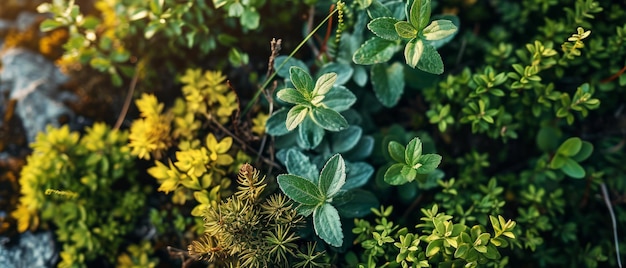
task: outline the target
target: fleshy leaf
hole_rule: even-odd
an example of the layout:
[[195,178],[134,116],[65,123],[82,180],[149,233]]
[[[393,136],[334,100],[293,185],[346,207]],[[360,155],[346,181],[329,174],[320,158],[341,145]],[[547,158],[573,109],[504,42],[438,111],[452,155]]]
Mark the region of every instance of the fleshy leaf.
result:
[[267,120],[266,123],[266,133],[273,136],[281,136],[290,133],[286,126],[286,122],[288,111],[285,107],[272,114]]
[[440,155],[436,154],[425,154],[425,155],[420,156],[418,165],[421,165],[417,168],[417,172],[420,174],[427,174],[433,171],[438,167],[441,162],[442,158]]
[[327,161],[320,174],[319,182],[319,188],[322,193],[327,198],[333,197],[341,188],[345,184],[346,174],[345,163],[343,159],[340,154],[336,154]]
[[297,202],[306,205],[311,205],[313,206],[318,205],[324,202],[324,198],[322,194],[319,190],[317,186],[307,179],[302,177],[290,174],[282,174],[277,177],[277,180],[280,188],[288,197]]
[[323,205],[316,208],[313,213],[313,218],[314,228],[317,235],[330,245],[336,247],[341,247],[343,243],[343,234],[341,226],[341,223],[337,209],[328,203],[324,203]]
[[380,17],[372,20],[367,26],[375,35],[386,40],[394,41],[399,39],[398,33],[397,33],[394,25],[399,21],[395,18],[389,17]]
[[424,52],[424,44],[422,40],[418,38],[414,38],[407,43],[405,47],[404,53],[406,62],[410,67],[415,68],[419,62]]
[[427,26],[430,19],[431,7],[430,0],[415,0],[412,4],[410,9],[410,13],[406,15],[410,23],[416,28],[420,30]]
[[398,49],[398,45],[393,41],[385,40],[377,37],[373,37],[364,43],[355,52],[353,56],[353,62],[357,64],[369,65],[386,62],[390,60]]
[[417,29],[411,24],[405,21],[398,21],[394,26],[395,30],[400,37],[409,39],[417,37],[417,33],[418,33]]
[[429,73],[436,74],[442,74],[444,70],[443,62],[441,57],[434,47],[429,44],[424,44],[424,50],[422,56],[420,60],[417,64],[418,69]]
[[457,28],[451,21],[447,20],[435,20],[423,30],[424,37],[428,40],[439,40],[447,37],[454,34],[457,30]]
[[309,108],[305,106],[301,105],[297,105],[297,106],[292,107],[289,111],[286,118],[286,126],[287,130],[291,131],[293,130],[301,124],[306,117],[309,111]]
[[394,161],[401,163],[405,163],[405,147],[399,143],[395,141],[391,141],[388,145],[388,150],[391,157]]
[[401,185],[407,183],[408,181],[401,173],[402,170],[405,165],[401,163],[397,163],[392,165],[392,166],[388,168],[384,175],[384,181],[389,184],[392,185]]
[[345,129],[348,125],[347,121],[343,116],[334,110],[322,107],[315,107],[312,111],[311,115],[311,119],[318,125],[323,128],[330,131],[339,131]]
[[311,76],[309,75],[307,71],[299,67],[293,66],[289,68],[290,72],[290,79],[293,84],[300,93],[305,96],[309,95],[312,90],[313,90],[314,86],[313,80]]
[[386,107],[392,107],[396,105],[404,91],[405,84],[403,68],[402,64],[395,62],[390,66],[383,64],[376,64],[371,69],[371,80],[377,99]]

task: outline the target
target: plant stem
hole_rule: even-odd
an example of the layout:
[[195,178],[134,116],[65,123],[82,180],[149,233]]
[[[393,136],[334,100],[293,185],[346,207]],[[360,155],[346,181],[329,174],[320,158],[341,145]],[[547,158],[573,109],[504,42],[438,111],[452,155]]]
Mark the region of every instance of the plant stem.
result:
[[139,72],[138,68],[139,64],[135,68],[135,72],[131,81],[127,95],[124,103],[122,109],[113,129],[118,130],[121,126],[124,120],[129,108],[136,86],[138,79]]
[[307,35],[289,55],[285,61],[284,61],[277,67],[275,72],[271,76],[267,78],[259,89],[247,105],[240,116],[243,117],[248,111],[258,98],[263,91],[269,84],[276,75],[278,71],[286,64],[288,59],[292,58],[297,52],[321,27],[327,21],[337,12],[336,7],[322,22]]
[[609,212],[611,219],[613,229],[614,241],[615,245],[616,255],[618,266],[620,268],[622,267],[620,256],[619,245],[619,243],[617,231],[616,221],[613,209],[612,208],[611,201],[610,203],[608,192],[605,183],[602,183],[601,186],[602,195]]

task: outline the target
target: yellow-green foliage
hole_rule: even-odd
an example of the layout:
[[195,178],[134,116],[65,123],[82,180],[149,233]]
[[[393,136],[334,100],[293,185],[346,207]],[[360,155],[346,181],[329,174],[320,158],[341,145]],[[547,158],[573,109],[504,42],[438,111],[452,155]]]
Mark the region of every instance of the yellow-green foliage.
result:
[[185,74],[179,80],[185,84],[182,89],[186,104],[186,112],[216,120],[223,125],[228,122],[231,115],[237,108],[237,96],[225,83],[226,77],[219,71],[205,71],[204,73],[199,69],[188,69]]
[[40,133],[32,145],[33,153],[29,156],[20,176],[21,195],[18,207],[12,214],[18,221],[18,230],[22,232],[53,224],[56,228],[57,239],[62,244],[61,261],[58,267],[85,267],[85,262],[100,256],[106,256],[110,262],[114,261],[124,240],[124,235],[132,230],[135,220],[140,214],[145,202],[145,194],[135,180],[134,160],[127,145],[128,134],[122,131],[112,130],[104,124],[98,123],[88,129],[82,139],[77,132],[71,132],[67,126],[57,129],[49,127],[46,134]]
[[303,219],[292,206],[291,201],[285,196],[281,194],[274,194],[266,198],[261,197],[266,186],[265,177],[260,177],[260,172],[248,164],[241,166],[237,180],[239,185],[235,194],[222,202],[218,205],[212,206],[202,211],[205,227],[205,234],[200,240],[192,242],[188,249],[191,256],[209,261],[224,267],[290,267],[299,266],[296,261],[307,263],[315,262],[316,258],[321,258],[323,254],[312,252],[306,254],[299,251],[297,243],[299,239],[294,230],[303,223]]
[[177,204],[184,204],[191,196],[192,190],[194,198],[200,203],[192,212],[193,215],[200,215],[200,211],[208,206],[215,204],[221,199],[220,188],[223,194],[230,185],[230,180],[225,177],[226,173],[226,168],[234,162],[233,157],[228,154],[232,144],[232,138],[226,137],[219,141],[216,138],[211,132],[206,137],[204,147],[197,143],[185,143],[182,149],[176,152],[176,162],[169,161],[167,165],[159,161],[155,161],[155,166],[148,169],[148,173],[157,179],[160,184],[159,190],[166,193],[174,192],[173,198],[173,202]]
[[[199,204],[192,210],[192,215],[199,216],[206,207],[217,204],[223,196],[228,196],[231,181],[225,176],[229,173],[236,173],[239,166],[250,159],[245,153],[232,149],[233,140],[230,136],[218,140],[214,133],[207,133],[203,126],[227,123],[238,106],[236,94],[225,83],[225,77],[218,71],[190,70],[181,77],[183,97],[176,99],[172,108],[164,113],[162,103],[159,103],[154,95],[144,94],[136,103],[142,117],[132,123],[130,135],[130,145],[133,154],[143,159],[156,158],[155,166],[149,169],[148,173],[157,179],[160,185],[158,190],[166,193],[173,192],[172,200],[176,204],[183,204],[193,197]],[[163,159],[165,151],[174,145],[178,146],[178,150],[172,160]],[[203,142],[199,141],[204,137]]]
[[144,241],[139,244],[133,244],[127,247],[127,252],[123,253],[118,256],[117,261],[116,267],[121,268],[155,268],[159,261],[157,258],[150,258],[150,256],[154,250],[154,246],[148,241]]
[[157,98],[153,95],[149,94],[143,94],[141,98],[135,102],[140,112],[141,118],[134,121],[131,127],[130,136],[130,143],[129,145],[132,149],[132,154],[137,156],[142,159],[151,159],[151,155],[158,159],[162,157],[163,153],[171,146],[172,141],[170,136],[172,117],[170,114],[162,114],[164,105],[158,102]]

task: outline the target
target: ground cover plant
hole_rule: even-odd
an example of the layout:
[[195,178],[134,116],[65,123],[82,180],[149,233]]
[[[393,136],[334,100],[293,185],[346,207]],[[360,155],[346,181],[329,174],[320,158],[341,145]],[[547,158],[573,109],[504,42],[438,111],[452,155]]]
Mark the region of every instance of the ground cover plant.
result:
[[85,128],[53,127],[38,135],[20,173],[3,172],[3,182],[19,181],[19,198],[12,199],[11,221],[3,221],[0,230],[54,230],[61,253],[57,267],[122,266],[307,267],[620,267],[625,252],[626,154],[626,2],[584,0],[460,1],[401,0],[307,1],[98,0],[89,3],[53,0],[37,7],[47,17],[38,23],[43,34],[63,33],[65,43],[45,38],[26,39],[17,33],[6,33],[6,47],[34,42],[61,43],[63,53],[54,59],[71,76],[84,81],[88,98],[110,93],[119,95],[119,100],[102,104],[120,108],[116,114],[92,116],[97,123]]

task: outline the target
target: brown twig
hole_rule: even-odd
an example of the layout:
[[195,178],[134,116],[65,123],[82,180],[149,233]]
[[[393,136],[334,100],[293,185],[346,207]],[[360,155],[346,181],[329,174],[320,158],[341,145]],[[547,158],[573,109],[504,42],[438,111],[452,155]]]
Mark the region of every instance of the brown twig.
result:
[[620,76],[625,72],[626,72],[626,66],[623,67],[623,68],[616,73],[609,77],[600,81],[600,83],[607,83],[612,81],[616,79]]
[[139,71],[137,65],[135,68],[135,72],[130,84],[124,104],[116,122],[114,128],[116,130],[120,129],[121,126],[125,118],[131,103],[134,93],[135,89],[138,79]]

